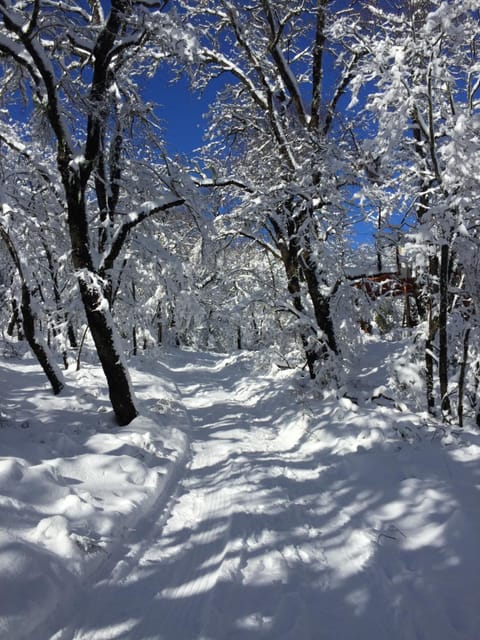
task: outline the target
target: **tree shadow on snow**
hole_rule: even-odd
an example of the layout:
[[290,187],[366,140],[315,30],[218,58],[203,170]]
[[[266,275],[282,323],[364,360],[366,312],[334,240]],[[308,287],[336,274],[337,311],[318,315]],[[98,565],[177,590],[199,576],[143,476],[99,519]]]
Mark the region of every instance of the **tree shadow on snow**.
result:
[[[277,400],[282,388],[260,383],[255,405],[240,408],[238,402],[222,400],[197,409],[195,416],[205,445],[225,446],[217,456],[193,467],[177,503],[199,488],[211,507],[194,513],[188,521],[167,527],[161,539],[150,541],[151,549],[132,564],[121,580],[105,580],[95,585],[81,623],[82,632],[89,637],[195,640],[476,640],[480,621],[477,599],[480,585],[480,559],[477,550],[480,516],[478,505],[479,465],[437,442],[372,441],[356,448],[342,446],[342,438],[354,438],[360,444],[362,427],[352,427],[352,416],[335,415],[335,405],[321,407],[307,429],[290,425],[281,430],[298,412],[298,404],[285,412],[285,403]],[[223,374],[210,383],[235,388],[234,375]],[[467,446],[480,447],[480,436],[466,434]],[[371,410],[372,425],[382,422],[382,411]],[[261,439],[255,431],[262,429]]]

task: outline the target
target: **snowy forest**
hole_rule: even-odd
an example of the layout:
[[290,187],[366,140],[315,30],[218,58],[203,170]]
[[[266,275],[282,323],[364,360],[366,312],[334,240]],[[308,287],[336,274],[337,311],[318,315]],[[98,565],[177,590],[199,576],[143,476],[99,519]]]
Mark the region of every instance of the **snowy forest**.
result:
[[[177,640],[262,639],[474,640],[477,636],[480,560],[474,560],[479,529],[480,381],[480,7],[477,0],[0,0],[0,639],[127,638]],[[181,82],[205,112],[199,123],[203,142],[189,153],[176,148],[162,94],[166,88],[183,101]],[[158,562],[158,583],[149,576]]]

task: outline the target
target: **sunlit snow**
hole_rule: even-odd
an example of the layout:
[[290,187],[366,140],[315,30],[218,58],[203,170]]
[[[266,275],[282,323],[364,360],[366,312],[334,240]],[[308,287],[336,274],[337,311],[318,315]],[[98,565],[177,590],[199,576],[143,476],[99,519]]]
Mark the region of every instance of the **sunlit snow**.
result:
[[39,369],[29,357],[0,360],[2,399],[0,478],[0,639],[48,639],[229,640],[233,639],[310,640],[476,640],[480,626],[480,611],[476,602],[480,585],[480,558],[478,552],[480,435],[469,431],[446,437],[420,415],[386,404],[389,374],[394,370],[393,343],[380,344],[371,339],[368,351],[352,372],[345,397],[328,394],[321,400],[290,371],[264,370],[248,353],[228,356],[176,350],[161,353],[155,362],[138,358],[131,363],[133,381],[143,414],[126,427],[115,427],[99,368],[85,364],[79,372],[67,371],[68,388],[58,397],[52,397]]

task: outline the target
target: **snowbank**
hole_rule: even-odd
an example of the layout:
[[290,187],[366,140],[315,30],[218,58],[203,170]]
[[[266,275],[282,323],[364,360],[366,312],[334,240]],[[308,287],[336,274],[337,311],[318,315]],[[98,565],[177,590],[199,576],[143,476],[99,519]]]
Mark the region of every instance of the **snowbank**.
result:
[[23,360],[0,361],[0,384],[3,402],[0,426],[0,639],[26,638],[46,620],[60,603],[64,603],[78,584],[108,560],[142,517],[153,509],[160,510],[171,488],[172,480],[187,455],[187,438],[179,428],[184,418],[174,387],[153,374],[138,372],[135,381],[139,385],[143,414],[126,427],[115,427],[100,373],[95,367],[86,367],[79,372],[68,372],[71,385],[60,397],[52,397],[36,364],[27,358]]

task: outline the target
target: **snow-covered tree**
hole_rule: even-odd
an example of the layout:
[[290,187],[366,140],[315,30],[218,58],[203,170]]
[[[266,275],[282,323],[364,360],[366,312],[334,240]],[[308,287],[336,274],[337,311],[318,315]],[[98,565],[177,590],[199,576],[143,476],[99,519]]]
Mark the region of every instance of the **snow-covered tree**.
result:
[[386,199],[395,194],[397,206],[415,227],[407,236],[407,253],[419,279],[424,282],[424,303],[428,317],[425,329],[425,366],[429,410],[434,412],[434,369],[437,362],[440,405],[443,414],[451,413],[449,377],[449,365],[462,349],[455,343],[454,336],[462,342],[453,317],[471,318],[469,280],[466,274],[471,271],[478,252],[478,206],[480,190],[478,167],[480,147],[480,77],[478,4],[469,0],[447,2],[433,1],[418,3],[401,3],[394,8],[369,7],[370,36],[364,31],[357,35],[359,44],[367,51],[354,84],[355,89],[368,88],[367,110],[375,116],[374,137],[369,142],[383,169],[384,191]]
[[[331,310],[332,299],[342,276],[342,243],[348,215],[349,156],[353,149],[347,123],[343,121],[338,109],[362,52],[346,34],[336,35],[336,9],[327,1],[273,2],[262,0],[247,3],[222,0],[204,0],[200,2],[179,1],[179,15],[191,45],[183,57],[190,64],[193,86],[200,90],[213,79],[223,75],[225,82],[210,110],[209,143],[204,152],[205,173],[203,183],[224,189],[222,212],[225,227],[232,232],[254,239],[280,261],[285,273],[287,308],[296,319],[311,377],[315,376],[319,363],[340,352]],[[350,12],[353,23],[360,18]]]
[[10,280],[8,309],[12,314],[7,332],[11,335],[16,324],[20,335],[25,338],[45,371],[55,393],[63,388],[62,378],[49,347],[57,347],[63,352],[66,365],[66,336],[71,325],[62,297],[63,291],[67,286],[68,279],[60,256],[68,250],[57,221],[64,216],[62,202],[58,197],[60,186],[50,170],[54,157],[33,139],[26,147],[22,140],[22,130],[11,126],[0,126],[0,146],[2,153],[2,176],[0,226],[0,235],[15,271],[15,276]]
[[167,188],[159,189],[154,200],[142,200],[141,189],[134,186],[134,166],[138,159],[142,137],[137,134],[138,129],[151,121],[151,109],[141,99],[137,81],[147,76],[161,57],[161,34],[167,20],[162,12],[162,3],[135,2],[128,0],[111,0],[104,15],[104,4],[98,0],[52,3],[46,0],[14,1],[0,0],[0,47],[5,82],[2,91],[2,99],[12,115],[16,115],[12,105],[24,94],[27,108],[18,116],[29,120],[31,137],[38,135],[55,150],[56,168],[66,212],[66,222],[71,248],[71,257],[89,327],[108,383],[110,398],[119,424],[127,424],[137,413],[126,365],[110,310],[113,290],[112,278],[130,232],[148,217],[183,203],[183,199]]

